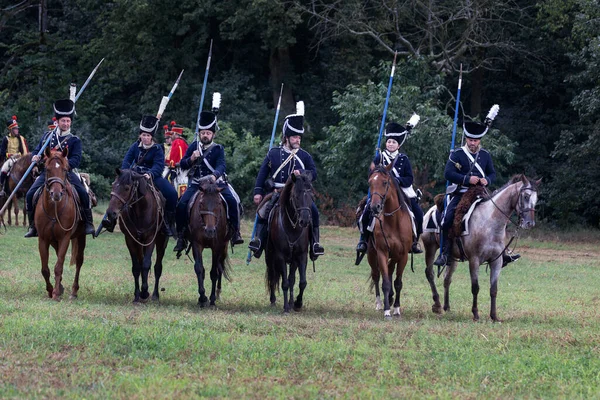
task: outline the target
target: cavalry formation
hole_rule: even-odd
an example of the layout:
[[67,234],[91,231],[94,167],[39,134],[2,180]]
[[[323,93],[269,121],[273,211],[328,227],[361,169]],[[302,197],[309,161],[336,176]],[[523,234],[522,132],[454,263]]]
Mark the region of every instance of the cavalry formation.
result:
[[[89,189],[77,172],[83,151],[81,141],[71,130],[77,96],[54,102],[55,120],[32,153],[28,152],[24,138],[20,137],[15,115],[8,123],[9,134],[2,142],[3,165],[0,198],[6,201],[26,193],[26,210],[31,224],[25,237],[37,237],[43,275],[49,297],[58,301],[63,293],[62,270],[70,241],[76,272],[70,297],[77,297],[87,235],[98,236],[103,229],[112,232],[118,222],[130,254],[134,281],[134,303],[158,300],[162,265],[170,236],[178,238],[173,251],[179,256],[192,252],[198,285],[198,305],[214,305],[220,294],[222,278],[229,275],[228,247],[244,243],[239,230],[241,207],[239,197],[227,179],[225,153],[222,145],[215,143],[221,95],[215,92],[211,111],[202,111],[203,92],[194,140],[189,146],[182,136],[184,130],[174,122],[165,126],[165,147],[155,139],[161,117],[180,79],[181,73],[168,97],[164,97],[157,114],[143,116],[139,126],[139,137],[129,148],[113,182],[109,204],[98,231],[93,226]],[[521,257],[510,252],[506,243],[506,227],[513,222],[519,230],[535,226],[535,209],[540,182],[520,175],[492,194],[488,188],[496,176],[490,153],[483,149],[480,142],[489,129],[500,108],[494,104],[483,123],[463,119],[464,146],[451,151],[444,171],[448,182],[446,194],[423,216],[413,184],[412,168],[408,157],[399,151],[421,119],[415,113],[404,126],[393,121],[384,126],[387,99],[378,144],[368,179],[369,191],[357,210],[357,222],[361,235],[356,251],[356,265],[366,254],[371,270],[371,279],[376,295],[376,309],[383,309],[385,319],[399,316],[403,273],[410,254],[421,254],[420,237],[425,250],[426,277],[431,287],[434,313],[450,310],[449,288],[458,261],[468,261],[471,277],[473,320],[480,320],[477,299],[479,289],[478,274],[481,264],[488,263],[490,268],[491,319],[499,322],[496,307],[499,275],[503,267]],[[265,279],[273,305],[280,287],[283,292],[283,312],[301,311],[307,282],[306,271],[308,259],[316,260],[326,252],[320,242],[319,215],[315,202],[312,182],[317,179],[317,169],[312,156],[301,147],[304,130],[304,102],[298,102],[295,114],[284,117],[280,145],[273,147],[279,109],[279,101],[269,149],[256,178],[253,200],[257,207],[255,224],[248,248],[257,259],[265,252]],[[203,251],[211,248],[210,278],[212,283],[210,297],[206,296]],[[438,266],[438,277],[445,268],[443,309],[435,283],[434,265]],[[48,263],[50,245],[55,249],[57,259],[54,269],[55,284],[51,284]],[[150,297],[148,278],[155,249],[154,288]],[[297,271],[299,279],[298,292],[294,298]],[[386,139],[383,149],[379,148],[383,134]],[[40,173],[29,174],[39,164]],[[519,223],[510,220],[515,212]]]

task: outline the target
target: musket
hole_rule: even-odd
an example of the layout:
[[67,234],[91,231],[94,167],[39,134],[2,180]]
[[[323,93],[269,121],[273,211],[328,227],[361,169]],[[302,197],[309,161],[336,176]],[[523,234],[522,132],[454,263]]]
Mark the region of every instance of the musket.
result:
[[211,40],[208,57],[206,67],[203,83],[200,102],[198,111],[197,124],[196,122],[195,136],[196,146],[198,146],[198,132],[200,124],[200,115],[202,111],[204,100],[208,77],[212,55],[212,48],[213,40]]
[[[461,62],[460,67],[458,86],[456,100],[454,118],[453,123],[452,138],[451,142],[450,153],[451,154],[455,147],[455,141],[457,125],[458,117],[458,113],[460,102],[460,97],[462,82],[462,64]],[[440,254],[443,250],[443,235],[440,235]],[[438,267],[438,277],[440,276],[443,270],[442,267]],[[444,210],[447,205],[447,196],[444,196]],[[446,184],[446,190],[450,184],[450,183],[447,179]]]
[[[275,115],[269,147],[268,153],[273,146],[276,130],[281,103],[283,89],[284,83],[281,84],[280,92]],[[251,236],[251,242],[254,238],[256,233],[256,227],[258,220],[258,211],[255,219],[253,228]],[[251,250],[248,250],[246,262],[248,266],[251,261]]]
[[[18,190],[22,185],[24,181],[31,171],[36,163],[32,161],[32,162],[26,171],[21,179],[13,190],[13,191],[0,211],[0,215],[5,212],[6,209],[9,205],[11,200]],[[78,94],[72,99],[72,94],[75,88],[74,84],[71,84],[70,89],[70,97],[75,103],[83,92],[90,81],[96,72],[98,68],[104,59],[104,57],[98,65],[94,68],[81,88]],[[56,132],[58,128],[58,125],[48,136],[46,140],[40,150],[36,155],[41,156],[44,152],[46,148],[49,144],[53,136]]]
[[173,95],[179,83],[181,78],[184,71],[183,68],[177,79],[168,95],[169,96],[163,96],[156,116],[157,119],[160,120],[168,103]]

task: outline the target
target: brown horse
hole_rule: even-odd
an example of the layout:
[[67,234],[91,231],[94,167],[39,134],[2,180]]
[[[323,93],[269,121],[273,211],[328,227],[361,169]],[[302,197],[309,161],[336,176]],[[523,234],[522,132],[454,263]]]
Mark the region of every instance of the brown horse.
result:
[[200,185],[200,190],[191,206],[189,227],[194,259],[194,270],[197,276],[199,297],[198,304],[203,308],[208,301],[204,289],[205,270],[202,257],[203,250],[209,247],[212,251],[212,258],[210,274],[212,285],[210,297],[210,306],[214,306],[216,299],[220,297],[222,275],[228,280],[229,265],[227,248],[232,232],[227,229],[227,215],[225,207],[219,193],[223,189],[218,184],[205,181]]
[[[152,254],[156,246],[156,260],[154,266],[155,282],[152,299],[159,300],[159,283],[162,273],[162,262],[168,242],[168,237],[162,230],[164,200],[158,191],[152,189],[149,182],[143,175],[128,169],[121,170],[117,168],[116,172],[117,176],[112,185],[111,198],[102,224],[109,232],[113,231],[118,220],[120,229],[124,233],[126,244],[130,253],[135,286],[133,303],[147,302],[150,296],[148,289],[148,277],[152,261]],[[141,277],[141,290],[140,287],[140,275]]]
[[[46,287],[49,297],[58,301],[64,290],[62,283],[63,266],[67,250],[71,241],[71,265],[76,264],[76,271],[71,294],[72,299],[76,298],[79,290],[79,278],[80,270],[84,260],[84,250],[86,245],[85,224],[79,213],[75,198],[75,190],[68,181],[67,174],[69,168],[66,149],[61,152],[51,152],[47,147],[45,153],[46,158],[45,165],[45,185],[35,211],[35,223],[38,233],[38,244],[42,266],[42,274],[46,282]],[[55,280],[55,287],[50,282],[50,271],[48,265],[50,244],[55,250],[57,258],[54,270]]]
[[[273,306],[276,301],[275,292],[279,286],[280,279],[284,295],[284,312],[288,313],[291,309],[290,302],[294,300],[294,286],[296,269],[299,273],[299,293],[294,303],[294,311],[300,311],[303,304],[303,294],[307,285],[306,270],[309,241],[309,229],[312,221],[311,208],[313,197],[312,177],[310,173],[303,172],[299,175],[291,174],[286,183],[274,208],[271,213],[269,224],[269,235],[266,247],[265,258],[267,267],[266,274],[266,283],[270,293],[270,301]],[[289,264],[289,274],[287,269]]]
[[394,316],[400,317],[400,296],[402,288],[402,276],[406,265],[413,240],[412,222],[409,212],[410,206],[398,183],[390,171],[394,164],[390,163],[387,167],[377,166],[371,172],[368,180],[371,197],[369,208],[375,221],[373,232],[368,243],[368,261],[371,267],[371,279],[376,292],[376,309],[382,309],[379,287],[380,276],[382,280],[384,318],[390,319],[390,302],[393,297],[391,280],[396,269],[396,278],[393,283],[396,294],[394,305]]
[[[472,307],[473,320],[478,321],[479,317],[477,297],[479,292],[478,278],[480,265],[487,262],[490,268],[490,296],[491,300],[490,317],[495,323],[501,320],[497,317],[496,301],[499,278],[503,264],[502,255],[505,250],[506,227],[510,222],[511,215],[516,212],[520,221],[516,225],[517,229],[529,229],[535,226],[535,207],[538,199],[537,191],[542,179],[536,181],[530,180],[523,175],[515,176],[504,186],[496,191],[474,209],[469,221],[469,234],[460,237],[466,260],[468,260],[471,279],[471,291],[473,296]],[[431,311],[441,314],[442,310],[434,279],[433,263],[436,252],[439,246],[439,234],[431,232],[422,236],[425,249],[426,267],[426,276],[431,287],[434,303]],[[446,270],[444,281],[444,311],[450,311],[449,292],[452,276],[462,255],[456,243],[452,250],[450,263]],[[435,210],[436,205],[426,213],[423,225],[425,229]]]
[[[12,224],[10,209],[13,209],[15,216],[15,226],[19,226],[19,211],[18,200],[22,198],[23,200],[23,209],[25,209],[25,196],[35,179],[39,174],[37,167],[36,165],[31,171],[31,173],[27,176],[17,192],[11,200],[11,203],[8,208],[8,218],[7,216],[8,225]],[[10,171],[9,179],[7,183],[8,187],[8,191],[6,193],[6,197],[4,200],[8,198],[22,178],[32,162],[33,153],[27,153],[27,154],[17,159]],[[27,213],[23,212],[23,226],[27,226]],[[3,220],[3,215],[0,215],[0,220]],[[0,207],[4,205],[1,203]]]

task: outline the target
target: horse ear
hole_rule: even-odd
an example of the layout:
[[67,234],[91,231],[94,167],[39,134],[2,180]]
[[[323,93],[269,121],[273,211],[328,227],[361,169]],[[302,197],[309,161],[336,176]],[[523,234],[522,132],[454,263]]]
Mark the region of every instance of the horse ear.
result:
[[65,147],[62,151],[62,156],[65,158],[67,158],[68,154],[68,147]]
[[44,152],[44,154],[46,157],[50,157],[51,154],[49,146],[48,148],[47,146]]
[[525,174],[521,174],[520,177],[521,182],[525,185],[527,185],[529,183],[527,177],[526,178]]
[[295,183],[297,179],[297,178],[296,174],[292,173],[291,178],[293,183]]
[[311,181],[312,183],[313,177],[312,171],[305,171],[304,173],[310,183]]
[[147,191],[147,187],[148,185],[145,177],[141,176],[140,176],[138,180],[139,182],[138,189],[141,196],[145,196]]
[[541,183],[543,178],[541,178],[535,181],[536,188],[537,187],[539,187]]
[[387,172],[390,172],[392,169],[394,167],[397,156],[396,157],[393,161],[388,164],[385,168]]
[[120,176],[121,174],[121,169],[119,168],[115,168],[115,172],[117,176]]

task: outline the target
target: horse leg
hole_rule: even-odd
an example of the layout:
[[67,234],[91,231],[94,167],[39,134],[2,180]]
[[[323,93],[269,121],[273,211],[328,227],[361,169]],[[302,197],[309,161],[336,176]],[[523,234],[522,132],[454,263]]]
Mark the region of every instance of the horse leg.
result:
[[19,214],[18,197],[16,194],[13,198],[13,209],[15,216],[15,226],[19,226],[19,217],[18,219]]
[[140,287],[139,282],[141,271],[141,263],[143,256],[142,252],[142,248],[129,237],[126,234],[126,243],[131,257],[132,269],[131,269],[134,280],[134,298],[133,303],[137,305],[140,301]]
[[194,259],[194,270],[197,276],[198,290],[199,297],[198,300],[198,304],[200,307],[204,307],[208,304],[208,299],[205,294],[204,281],[205,273],[202,256],[203,251],[203,247],[194,240],[192,240],[192,247]]
[[60,297],[64,291],[64,288],[62,284],[62,279],[64,262],[66,254],[70,241],[68,238],[63,238],[58,244],[56,254],[57,252],[57,259],[54,270],[55,280],[55,284],[54,289],[52,293],[52,299],[58,301],[60,300]]
[[289,295],[290,283],[288,273],[288,269],[287,264],[285,260],[281,255],[277,255],[275,262],[275,266],[280,270],[282,291],[283,291],[284,303],[283,307],[284,309],[284,313],[289,313],[290,309],[289,300]]
[[447,267],[446,266],[446,271],[444,279],[444,303],[443,310],[447,312],[450,311],[449,291],[452,280],[452,276],[457,266],[457,261],[453,259]]
[[479,265],[478,261],[469,260],[469,264],[471,280],[471,289],[473,298],[472,302],[472,306],[473,320],[475,321],[479,321],[478,304],[478,300],[479,286],[478,279]]
[[384,319],[391,319],[390,308],[390,294],[392,289],[392,285],[390,276],[388,272],[388,268],[387,251],[378,251],[376,257],[376,265],[379,266],[382,280],[382,287],[384,307]]
[[[394,310],[393,315],[396,316],[401,317],[400,304],[400,297],[403,284],[402,280],[404,268],[402,265],[405,266],[406,262],[402,263],[402,259],[396,266],[397,270],[396,271],[396,278],[394,282],[394,286],[396,293],[394,304]],[[392,266],[389,270],[393,270]]]
[[303,294],[305,289],[307,285],[306,273],[307,267],[307,258],[305,253],[299,262],[299,266],[298,270],[299,274],[299,293],[294,304],[294,311],[300,311],[303,305]]
[[75,275],[71,294],[69,299],[76,299],[78,295],[80,270],[84,261],[84,251],[86,244],[86,234],[82,234],[78,237],[71,240],[72,251],[72,255],[71,264],[75,263],[76,267]]
[[151,242],[151,244],[143,248],[143,258],[141,274],[142,282],[140,295],[140,299],[142,302],[146,302],[150,299],[150,294],[148,290],[149,287],[148,282],[148,277],[151,269],[152,263],[152,254],[154,250],[155,244]]
[[502,267],[501,257],[495,260],[490,267],[491,272],[490,275],[490,291],[491,303],[490,316],[493,322],[502,322],[502,320],[498,318],[497,313],[496,305],[496,301],[498,289],[498,285],[499,277]]
[[[425,250],[425,259],[426,265],[425,274],[428,282],[430,286],[432,292],[432,296],[434,303],[432,306],[432,312],[438,314],[442,314],[442,307],[440,302],[440,298],[435,282],[435,275],[433,267],[433,263],[435,255],[437,248],[437,244],[435,241],[435,237],[433,233],[431,233],[428,235],[423,237],[424,246]],[[431,240],[431,236],[433,236],[433,240]]]
[[221,257],[220,251],[216,249],[213,249],[212,254],[212,262],[210,274],[211,280],[211,288],[210,301],[209,306],[215,306],[216,298],[216,285],[219,278],[221,274],[221,269],[222,267],[220,263]]
[[154,288],[152,295],[152,301],[159,301],[160,296],[159,291],[159,282],[162,275],[163,264],[162,263],[164,256],[168,243],[168,238],[166,235],[158,234],[156,242],[156,260],[154,266],[155,281]]
[[49,258],[49,244],[44,241],[40,239],[38,243],[38,247],[42,266],[41,272],[43,276],[46,283],[46,289],[49,297],[52,298],[53,287],[50,281],[50,272],[48,264]]

